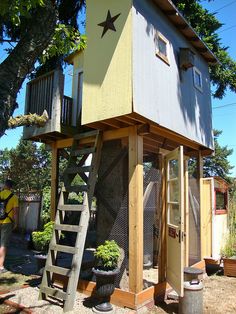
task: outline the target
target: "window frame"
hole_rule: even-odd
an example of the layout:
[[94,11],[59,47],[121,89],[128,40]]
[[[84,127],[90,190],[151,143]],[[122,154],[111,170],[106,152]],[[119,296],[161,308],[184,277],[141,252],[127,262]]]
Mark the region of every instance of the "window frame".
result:
[[[170,43],[168,39],[161,33],[158,31],[156,31],[155,40],[156,52],[156,56],[160,58],[162,60],[168,65],[170,65],[169,54]],[[158,43],[159,41],[159,39],[165,43],[166,45],[166,55],[160,52]]]
[[[215,214],[217,215],[222,214],[226,214],[228,210],[228,193],[227,189],[217,188],[215,188],[214,191],[214,200]],[[223,208],[217,209],[217,203],[216,205],[217,200],[216,196],[217,192],[219,192],[223,194],[224,198],[224,202],[225,208]]]
[[[193,67],[193,79],[194,87],[197,89],[201,92],[203,92],[203,85],[202,74],[200,70],[196,67]],[[199,75],[200,79],[200,87],[197,83],[197,82],[196,78],[195,73]]]

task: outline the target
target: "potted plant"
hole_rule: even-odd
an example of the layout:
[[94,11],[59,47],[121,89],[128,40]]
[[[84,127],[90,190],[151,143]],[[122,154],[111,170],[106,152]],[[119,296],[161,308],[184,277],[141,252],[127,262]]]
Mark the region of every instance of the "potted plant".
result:
[[43,231],[36,231],[32,232],[32,240],[34,248],[37,252],[38,253],[34,255],[37,260],[38,271],[39,271],[45,266],[49,244],[53,233],[53,230],[54,222],[50,221],[51,222],[46,223],[43,228]]
[[115,279],[119,271],[118,266],[118,262],[120,255],[120,249],[117,243],[113,240],[106,240],[104,244],[98,246],[94,254],[96,259],[96,265],[93,269],[93,273],[95,274],[96,278],[96,295],[100,298],[101,302],[95,306],[95,310],[99,312],[108,312],[113,310],[112,306],[110,303],[110,298],[115,288]]
[[224,247],[221,252],[223,258],[224,270],[224,275],[236,277],[236,234],[231,232],[228,236]]

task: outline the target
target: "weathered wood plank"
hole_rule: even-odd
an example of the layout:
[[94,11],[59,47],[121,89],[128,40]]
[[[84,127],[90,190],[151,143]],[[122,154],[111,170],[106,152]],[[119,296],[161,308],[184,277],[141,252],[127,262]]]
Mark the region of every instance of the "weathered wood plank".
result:
[[159,283],[165,282],[166,278],[166,266],[167,252],[166,225],[167,218],[166,207],[166,180],[165,161],[163,157],[161,170],[162,184],[161,188],[162,190],[161,195],[162,201],[161,216],[161,220],[160,241],[160,247],[159,264],[158,262],[159,268],[158,275],[159,279]]
[[67,231],[72,232],[81,232],[82,228],[81,226],[73,225],[59,224],[55,224],[54,226],[55,230]]
[[72,272],[72,270],[70,269],[65,268],[57,266],[51,265],[46,265],[45,267],[46,271],[47,271],[59,274],[65,276],[70,277]]
[[53,297],[58,298],[63,300],[67,300],[68,297],[66,292],[61,291],[57,289],[43,286],[40,286],[40,292],[43,293],[44,293]]
[[50,250],[55,250],[55,251],[67,253],[72,254],[76,254],[78,251],[78,249],[74,247],[67,246],[56,244],[50,244]]
[[56,146],[56,142],[54,142],[51,147],[52,147],[52,160],[51,179],[51,212],[50,217],[51,215],[51,220],[54,221],[55,217],[56,209],[57,203],[56,205],[57,200],[58,182],[58,150]]
[[90,147],[88,148],[83,148],[76,150],[75,150],[70,154],[73,156],[85,155],[86,154],[94,153],[96,149],[95,147]]
[[87,206],[83,205],[67,204],[65,205],[58,205],[58,210],[65,211],[81,211],[85,210],[86,207]]
[[129,288],[130,292],[138,293],[142,291],[143,287],[143,138],[137,135],[137,127],[132,127],[130,131],[129,138]]

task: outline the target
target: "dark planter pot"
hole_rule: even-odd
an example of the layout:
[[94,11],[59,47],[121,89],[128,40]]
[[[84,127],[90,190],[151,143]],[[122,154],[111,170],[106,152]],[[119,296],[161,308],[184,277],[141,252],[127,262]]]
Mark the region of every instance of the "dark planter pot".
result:
[[43,269],[45,266],[47,258],[47,254],[37,254],[33,256],[36,258],[36,262],[37,268],[38,273],[43,273]]
[[96,270],[98,269],[93,268],[93,273],[95,274],[96,278],[96,296],[102,301],[97,305],[95,306],[95,310],[99,312],[109,312],[113,310],[113,308],[111,304],[110,303],[110,298],[113,293],[115,289],[115,281],[117,274],[121,271],[118,269],[116,269],[112,271]]

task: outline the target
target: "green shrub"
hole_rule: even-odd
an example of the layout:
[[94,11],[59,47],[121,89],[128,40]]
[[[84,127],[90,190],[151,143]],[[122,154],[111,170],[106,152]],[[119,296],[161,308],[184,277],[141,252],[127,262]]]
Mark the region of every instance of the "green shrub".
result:
[[43,189],[43,200],[41,216],[42,224],[45,224],[50,221],[51,207],[51,187],[48,186]]
[[97,265],[99,269],[110,270],[114,270],[118,265],[118,260],[120,256],[120,249],[117,243],[113,240],[109,241],[110,240],[106,240],[105,243],[97,247],[97,248],[94,254],[97,260]]
[[224,246],[221,251],[221,255],[224,257],[231,257],[236,255],[236,234],[234,233],[229,233],[229,235],[228,235]]
[[44,226],[43,231],[36,231],[32,232],[32,239],[34,246],[35,249],[40,251],[44,251],[44,252],[48,250],[49,245],[53,232],[54,221],[53,223],[52,221],[47,223]]

